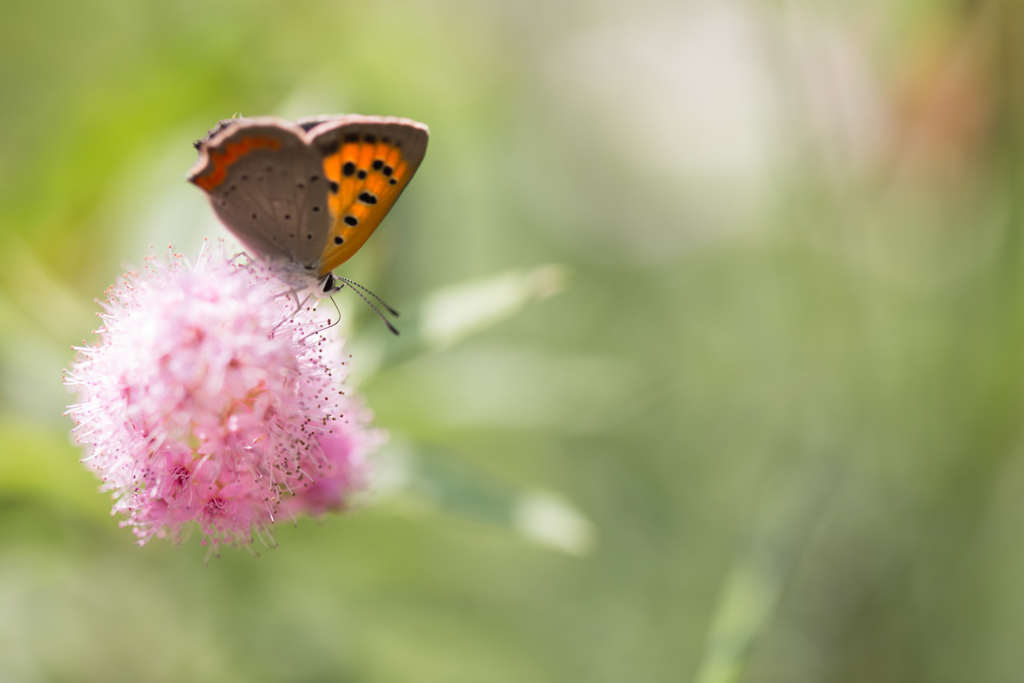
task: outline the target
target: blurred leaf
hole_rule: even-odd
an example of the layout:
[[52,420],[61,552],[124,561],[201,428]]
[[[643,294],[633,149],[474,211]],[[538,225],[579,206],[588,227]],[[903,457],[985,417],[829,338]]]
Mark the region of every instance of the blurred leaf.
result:
[[470,335],[492,326],[516,314],[531,301],[544,299],[566,290],[570,271],[564,266],[556,263],[538,267],[526,273],[510,271],[482,279],[442,288],[428,295],[422,306],[420,334],[426,344],[434,348],[447,347]]
[[596,528],[589,520],[559,496],[545,492],[534,492],[520,495],[515,504],[513,516],[515,529],[526,538],[572,555],[583,556],[590,554],[596,543]]
[[785,584],[791,576],[798,558],[834,487],[835,463],[803,463],[768,485],[763,492],[747,534],[737,551],[718,600],[694,683],[735,683],[742,678],[752,647],[769,625]]
[[555,494],[521,486],[490,473],[444,449],[398,441],[391,443],[375,457],[377,471],[376,488],[385,503],[390,499],[401,509],[412,512],[424,508],[466,519],[489,524],[508,530],[531,542],[575,556],[584,556],[590,553],[596,542],[596,527],[569,503]]
[[[391,367],[416,358],[427,352],[442,350],[518,314],[531,302],[544,300],[565,290],[569,286],[570,270],[560,263],[537,266],[528,272],[508,271],[484,278],[443,287],[427,295],[417,310],[402,317],[399,323],[404,332],[398,341],[384,335],[378,321],[370,319],[369,328],[350,341],[349,347],[360,361],[352,368],[350,383],[357,386],[382,368]],[[344,330],[350,324],[355,298],[351,296],[336,301]]]

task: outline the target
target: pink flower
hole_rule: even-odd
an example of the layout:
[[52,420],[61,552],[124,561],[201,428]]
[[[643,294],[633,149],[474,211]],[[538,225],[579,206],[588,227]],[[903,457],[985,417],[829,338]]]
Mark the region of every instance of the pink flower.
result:
[[103,480],[103,489],[114,491],[114,513],[123,514],[142,545],[154,536],[183,540],[197,526],[215,551],[219,544],[250,544],[254,533],[261,538],[281,515],[316,514],[344,508],[351,495],[365,486],[365,458],[383,439],[379,432],[366,428],[372,416],[344,390],[341,344],[313,303],[296,306],[307,294],[294,294],[264,262],[226,258],[219,249],[201,254],[194,266],[178,254],[164,261],[151,256],[142,272],[130,272],[108,291],[97,344],[82,347],[64,380],[80,398],[67,412],[76,423],[73,434],[88,450],[84,460]]
[[342,510],[347,506],[351,491],[365,489],[367,484],[364,470],[361,466],[368,442],[364,436],[352,431],[336,430],[333,434],[319,435],[318,442],[329,466],[316,482],[299,492],[290,501],[292,511],[303,512],[314,515],[322,515],[328,512]]

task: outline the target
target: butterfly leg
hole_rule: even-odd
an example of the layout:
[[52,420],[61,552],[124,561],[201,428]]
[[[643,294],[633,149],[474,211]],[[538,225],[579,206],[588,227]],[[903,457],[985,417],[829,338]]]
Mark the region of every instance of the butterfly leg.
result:
[[300,312],[302,308],[308,301],[311,295],[307,295],[307,297],[300,302],[297,295],[297,292],[302,290],[296,290],[286,294],[290,295],[296,304],[296,308],[288,315],[281,319],[281,321],[273,328],[272,333],[276,331],[286,321],[293,318],[296,314]]

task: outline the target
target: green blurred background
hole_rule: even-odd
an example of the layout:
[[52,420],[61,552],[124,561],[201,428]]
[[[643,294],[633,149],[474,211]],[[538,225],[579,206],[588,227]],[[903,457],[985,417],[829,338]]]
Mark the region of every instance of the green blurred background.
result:
[[[760,682],[1015,681],[1024,679],[1024,148],[1024,10],[1011,0],[520,2],[4,0],[0,13],[0,681]],[[277,528],[279,547],[259,557],[231,549],[205,568],[197,537],[177,549],[159,540],[140,550],[117,524],[69,440],[61,372],[96,323],[94,299],[153,244],[195,254],[204,236],[222,236],[200,192],[182,180],[196,154],[190,145],[221,117],[268,114],[290,117],[339,112],[406,116],[428,123],[433,134],[425,164],[389,219],[343,273],[372,287],[403,312],[401,339],[391,338],[363,307],[341,294],[358,386],[392,439],[379,458],[377,493],[355,514]]]

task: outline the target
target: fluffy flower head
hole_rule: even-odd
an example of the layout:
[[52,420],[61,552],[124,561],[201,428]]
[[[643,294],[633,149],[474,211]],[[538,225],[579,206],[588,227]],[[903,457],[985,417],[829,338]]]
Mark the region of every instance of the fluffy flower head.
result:
[[106,293],[98,343],[82,347],[64,381],[78,393],[79,401],[68,408],[77,440],[88,448],[85,460],[102,479],[104,489],[114,491],[114,512],[122,514],[142,544],[154,536],[180,539],[198,525],[207,544],[249,544],[254,534],[269,537],[269,527],[280,517],[338,509],[365,483],[364,458],[381,441],[380,433],[366,428],[370,414],[345,391],[341,344],[332,334],[329,318],[297,295],[265,263],[224,256],[222,248],[201,254],[194,266],[180,255],[149,259],[142,270],[128,273]]

